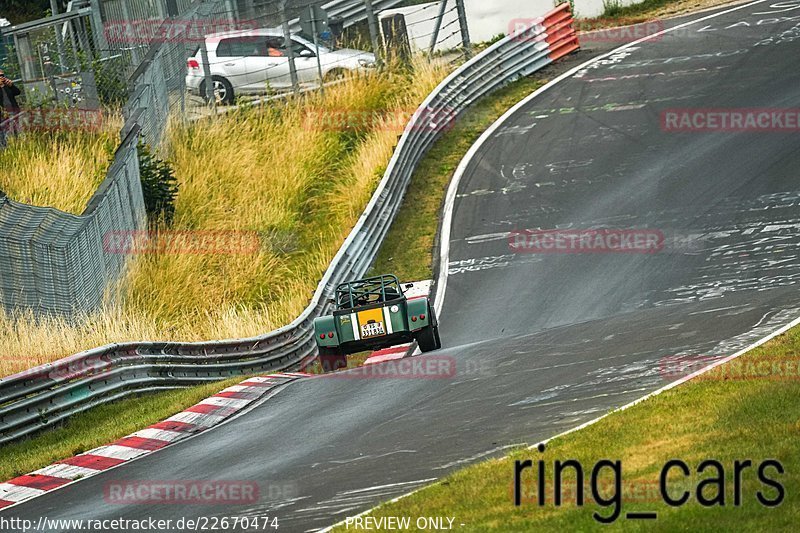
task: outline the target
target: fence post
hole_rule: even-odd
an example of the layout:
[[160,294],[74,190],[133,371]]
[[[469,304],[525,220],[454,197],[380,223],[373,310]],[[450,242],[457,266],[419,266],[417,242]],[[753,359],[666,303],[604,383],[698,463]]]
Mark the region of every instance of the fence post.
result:
[[[63,74],[66,70],[66,58],[64,48],[63,36],[59,30],[63,29],[64,25],[63,24],[59,27],[58,25],[52,27],[55,34],[57,51],[59,60],[60,72],[58,73]],[[50,0],[51,12],[51,16],[59,15],[57,0]]]
[[108,43],[106,39],[105,31],[100,4],[100,0],[91,0],[92,33],[97,47],[101,57],[108,57],[109,55]]
[[291,33],[285,8],[286,6],[286,0],[281,0],[279,6],[281,23],[289,65],[292,88],[295,94],[298,94],[299,90],[298,79],[294,54],[291,37]]
[[440,0],[440,9],[435,23],[435,27],[432,36],[430,44],[429,53],[429,57],[432,57],[437,43],[439,34],[443,21],[444,16],[446,12],[447,0]]
[[376,59],[380,62],[382,55],[382,51],[379,38],[377,21],[373,7],[372,0],[364,0],[371,42]]
[[207,99],[213,110],[216,110],[216,98],[214,89],[212,76],[210,70],[210,65],[206,42],[205,38],[202,38],[200,47],[201,51],[201,59],[203,64],[204,78]]
[[455,0],[456,4],[462,41],[462,45],[464,49],[466,58],[468,59],[472,57],[472,47],[468,27],[468,23],[464,4],[464,0]]

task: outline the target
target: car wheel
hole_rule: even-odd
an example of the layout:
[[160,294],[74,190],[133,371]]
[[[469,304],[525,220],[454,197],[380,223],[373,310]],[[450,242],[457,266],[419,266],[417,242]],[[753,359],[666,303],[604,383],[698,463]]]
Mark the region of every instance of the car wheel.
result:
[[424,353],[438,349],[440,345],[437,341],[438,334],[437,329],[439,328],[432,326],[428,326],[417,333],[416,338],[420,351]]
[[[220,76],[212,76],[213,89],[215,101],[218,105],[230,105],[234,103],[234,91],[230,82],[226,79]],[[200,92],[204,100],[208,103],[208,97],[206,89],[205,81],[202,81],[200,87]]]
[[339,80],[344,78],[347,71],[348,70],[340,68],[336,68],[329,71],[324,75],[323,80],[326,83],[328,83]]
[[347,358],[346,354],[342,354],[337,348],[329,348],[319,347],[319,359],[323,372],[327,373],[336,371],[347,367]]

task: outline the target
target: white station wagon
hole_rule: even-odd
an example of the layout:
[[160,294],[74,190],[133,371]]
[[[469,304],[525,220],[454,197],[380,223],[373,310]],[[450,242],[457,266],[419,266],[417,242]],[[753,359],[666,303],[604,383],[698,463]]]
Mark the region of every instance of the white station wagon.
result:
[[[265,94],[271,89],[291,89],[290,67],[282,29],[252,29],[209,34],[205,37],[215,97],[218,103],[233,104],[235,96]],[[350,49],[332,50],[320,44],[319,49],[323,80],[333,79],[348,71],[367,69],[375,66],[375,57],[372,53]],[[292,44],[299,84],[309,86],[319,82],[317,59],[314,44],[298,35],[292,35]],[[200,48],[187,62],[188,71],[185,83],[191,93],[206,97],[205,80]]]

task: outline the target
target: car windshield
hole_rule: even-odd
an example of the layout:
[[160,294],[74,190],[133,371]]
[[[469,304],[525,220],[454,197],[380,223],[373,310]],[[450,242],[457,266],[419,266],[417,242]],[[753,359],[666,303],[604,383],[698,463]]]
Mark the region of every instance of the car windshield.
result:
[[342,284],[337,287],[335,301],[338,309],[345,309],[393,300],[400,298],[403,294],[402,289],[398,280],[394,275],[384,275]]

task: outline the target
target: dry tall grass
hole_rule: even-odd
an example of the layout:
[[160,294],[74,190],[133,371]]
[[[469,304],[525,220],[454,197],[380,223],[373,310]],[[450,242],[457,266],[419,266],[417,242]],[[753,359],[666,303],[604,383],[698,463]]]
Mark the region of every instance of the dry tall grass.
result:
[[118,143],[118,134],[123,122],[118,114],[109,113],[104,118],[99,129],[64,129],[56,133],[31,132],[9,139],[7,148],[0,150],[0,187],[11,199],[32,205],[53,207],[74,214],[81,214],[100,183],[104,179],[109,162]]
[[345,131],[314,127],[308,120],[307,111],[372,110],[394,118],[399,113],[413,111],[447,73],[445,67],[419,63],[411,74],[390,71],[368,76],[355,76],[325,92],[266,108],[240,111],[171,131],[169,156],[181,184],[173,230],[223,230],[259,232],[262,245],[256,250],[222,254],[143,254],[135,257],[114,301],[104,311],[72,325],[58,319],[35,321],[29,316],[0,319],[0,354],[0,376],[102,344],[130,340],[199,340],[249,336],[266,332],[292,321],[306,306],[322,274],[359,217],[385,169],[401,132],[394,126],[364,121],[369,126]]

